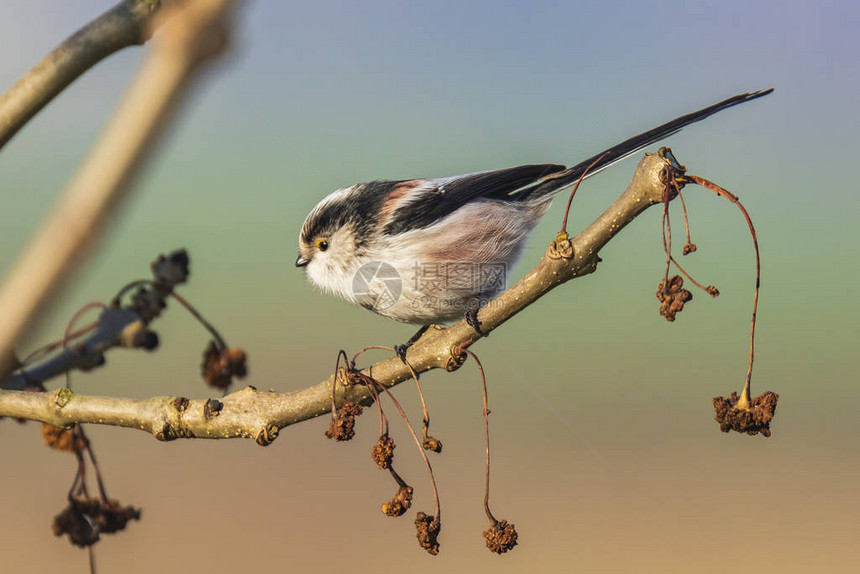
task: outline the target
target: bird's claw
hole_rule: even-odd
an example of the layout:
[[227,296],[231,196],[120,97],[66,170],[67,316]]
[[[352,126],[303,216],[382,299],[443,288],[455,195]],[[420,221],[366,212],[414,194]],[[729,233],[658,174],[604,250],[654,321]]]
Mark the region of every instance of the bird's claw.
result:
[[478,335],[482,337],[486,337],[488,335],[481,328],[481,323],[478,318],[478,308],[476,307],[474,308],[470,308],[465,314],[465,320],[475,331]]

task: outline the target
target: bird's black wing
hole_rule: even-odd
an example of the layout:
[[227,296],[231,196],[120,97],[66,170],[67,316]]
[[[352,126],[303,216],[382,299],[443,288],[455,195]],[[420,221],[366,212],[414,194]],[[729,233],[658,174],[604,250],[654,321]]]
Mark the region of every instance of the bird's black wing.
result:
[[515,192],[540,180],[545,176],[565,170],[565,165],[542,164],[540,165],[525,165],[511,168],[436,179],[423,180],[421,185],[393,211],[383,230],[384,233],[396,234],[429,226],[468,203],[480,198],[488,198],[517,201],[522,198]]

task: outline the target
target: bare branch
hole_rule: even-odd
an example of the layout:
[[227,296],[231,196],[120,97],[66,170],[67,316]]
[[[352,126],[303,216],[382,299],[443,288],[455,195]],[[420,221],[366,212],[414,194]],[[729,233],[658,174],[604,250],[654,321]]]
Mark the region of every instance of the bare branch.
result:
[[[203,63],[222,52],[227,40],[227,19],[236,0],[195,0],[175,5],[162,11],[153,25],[158,26],[161,19],[171,18],[110,124],[79,171],[66,188],[52,217],[46,222],[7,278],[0,292],[0,358],[11,356],[10,351],[27,328],[31,330],[65,279],[103,232],[106,224],[160,133],[173,116],[181,98],[187,91],[191,78]],[[11,367],[0,365],[0,375],[8,373]]]
[[[161,440],[180,438],[254,438],[260,445],[266,445],[276,438],[280,429],[331,412],[332,378],[309,388],[291,393],[259,392],[250,387],[231,394],[218,401],[189,400],[181,397],[162,397],[140,400],[81,396],[64,389],[51,393],[27,393],[15,391],[0,391],[0,416],[13,416],[65,426],[76,423],[91,423],[136,428],[149,432]],[[598,251],[649,206],[663,202],[666,177],[674,177],[662,154],[646,154],[638,165],[631,184],[603,215],[572,240],[562,233],[551,244],[537,266],[516,284],[480,311],[479,318],[484,331],[493,330],[551,290],[571,279],[592,273],[599,262]],[[458,368],[466,358],[463,350],[475,342],[476,333],[464,320],[448,329],[432,328],[409,349],[409,363],[418,374],[438,367],[450,371]],[[399,358],[394,357],[375,364],[365,371],[381,384],[391,387],[411,377],[409,369]],[[338,401],[366,402],[371,399],[370,391],[358,385],[348,389],[339,385],[336,391]]]
[[[47,347],[49,353],[46,358],[31,362],[26,360],[20,369],[4,378],[0,377],[0,389],[21,390],[40,388],[44,382],[59,375],[75,370],[87,371],[105,365],[105,353],[109,350],[118,347],[154,350],[158,344],[158,336],[147,327],[167,309],[168,297],[177,297],[174,288],[186,282],[189,274],[189,261],[185,250],[179,250],[167,256],[159,256],[151,265],[153,280],[137,281],[125,286],[108,306],[100,304],[103,308],[97,322]],[[122,294],[137,288],[128,304],[122,305]],[[82,340],[66,344],[79,335],[88,335]]]
[[103,59],[124,48],[145,43],[149,38],[153,30],[150,26],[153,16],[167,0],[123,0],[65,40],[22,77],[5,93],[0,96],[0,150],[36,114],[55,97],[91,67]]

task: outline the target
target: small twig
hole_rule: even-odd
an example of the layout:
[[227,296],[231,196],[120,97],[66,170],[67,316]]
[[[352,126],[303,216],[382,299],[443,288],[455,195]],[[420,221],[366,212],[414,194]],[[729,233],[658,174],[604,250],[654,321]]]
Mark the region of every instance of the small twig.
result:
[[485,474],[485,490],[484,505],[485,511],[490,521],[494,524],[498,522],[492,513],[489,506],[490,474],[490,447],[489,424],[489,415],[487,386],[485,372],[481,362],[475,353],[470,350],[464,351],[469,354],[475,361],[479,369],[482,383],[483,407],[483,414],[485,430],[486,457]]
[[664,250],[666,254],[666,259],[664,277],[664,292],[667,292],[669,284],[669,270],[672,257],[671,252],[672,241],[671,226],[669,214],[669,207],[671,199],[670,192],[670,187],[674,181],[674,178],[670,178],[665,187],[663,199],[663,207],[661,223],[661,234]]
[[[414,369],[404,357],[403,361],[409,370],[410,374],[416,385],[417,390],[422,407],[423,421],[422,431],[423,439],[425,442],[428,438],[430,420],[429,413],[419,379],[418,375]],[[357,358],[366,351],[373,350],[383,350],[397,354],[394,348],[376,345],[366,347],[360,350],[353,356],[351,365],[355,365]]]
[[685,226],[686,245],[692,245],[688,213],[685,200],[681,191],[681,187],[676,185],[675,187],[677,195],[681,202],[684,222]]
[[755,330],[760,287],[761,268],[760,255],[756,231],[749,214],[736,196],[713,182],[698,176],[686,175],[686,179],[714,192],[737,206],[741,211],[748,225],[752,237],[755,254],[756,274],[750,333],[749,360],[748,369],[742,393],[738,403],[738,408],[748,408],[751,403],[751,377],[753,368],[755,352]]
[[99,326],[99,321],[94,321],[68,334],[64,338],[52,342],[32,352],[21,361],[23,368],[31,363],[44,357],[56,350],[64,346],[64,342],[71,342],[78,338],[95,330]]
[[171,291],[169,295],[183,306],[213,337],[221,350],[227,349],[228,346],[225,340],[220,334],[216,328],[199,313],[193,305],[175,292]]
[[719,294],[713,285],[708,286],[704,286],[695,280],[677,261],[674,257],[670,256],[671,263],[694,285],[700,289],[704,291],[713,297]]
[[607,155],[608,151],[596,158],[582,173],[572,189],[567,202],[561,227],[561,232],[567,234],[567,227],[568,217],[573,199],[581,183],[587,175],[590,170]]
[[344,350],[340,350],[337,355],[335,368],[331,388],[331,417],[333,421],[337,419],[337,408],[336,393],[340,368],[340,362],[342,356],[345,364],[344,373],[344,378],[346,378],[346,370],[350,368],[350,364],[348,362],[348,358]]

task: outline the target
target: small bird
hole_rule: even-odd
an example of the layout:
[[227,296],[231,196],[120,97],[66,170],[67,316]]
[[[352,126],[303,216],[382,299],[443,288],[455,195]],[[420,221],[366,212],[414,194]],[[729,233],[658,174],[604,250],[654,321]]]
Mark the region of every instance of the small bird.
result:
[[550,206],[554,195],[577,181],[590,165],[588,177],[691,124],[725,109],[772,93],[773,89],[741,94],[674,120],[626,140],[570,168],[555,164],[533,165],[440,178],[365,182],[334,191],[315,206],[305,220],[300,233],[297,266],[304,269],[310,282],[326,291],[391,319],[424,326],[410,341],[416,340],[431,323],[449,323],[464,317],[483,336],[477,317],[477,308],[505,289],[507,274],[521,253],[527,237]]

